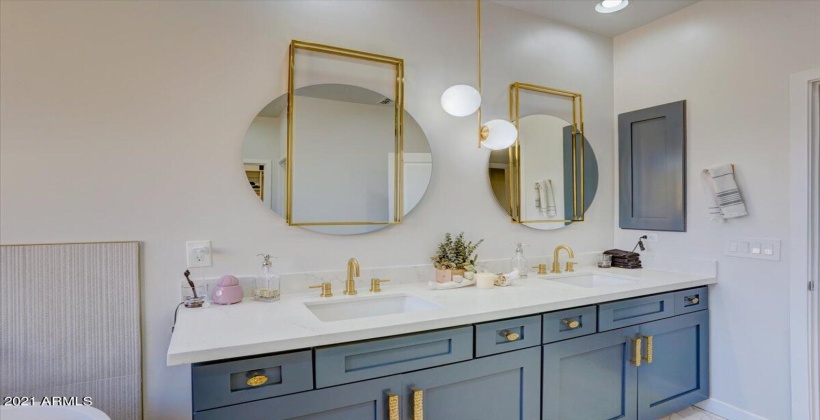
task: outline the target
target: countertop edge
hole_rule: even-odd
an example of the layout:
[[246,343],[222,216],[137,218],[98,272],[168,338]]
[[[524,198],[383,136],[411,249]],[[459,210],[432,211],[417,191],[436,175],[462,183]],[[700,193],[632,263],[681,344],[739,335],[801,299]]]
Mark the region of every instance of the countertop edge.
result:
[[167,366],[172,366],[205,362],[274,353],[303,350],[321,346],[382,338],[393,336],[461,326],[523,316],[534,315],[576,307],[626,299],[684,289],[717,284],[717,277],[707,277],[665,284],[652,285],[638,291],[634,290],[622,291],[604,295],[577,298],[554,302],[497,310],[493,310],[477,314],[471,314],[431,320],[411,321],[395,325],[351,331],[320,334],[309,337],[301,337],[272,342],[245,344],[230,347],[174,353],[168,352],[166,360]]

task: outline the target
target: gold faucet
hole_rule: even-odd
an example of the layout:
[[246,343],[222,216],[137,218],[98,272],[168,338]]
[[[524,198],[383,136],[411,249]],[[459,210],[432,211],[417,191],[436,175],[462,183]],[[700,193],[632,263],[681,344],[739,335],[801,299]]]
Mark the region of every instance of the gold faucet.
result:
[[347,295],[356,295],[355,282],[354,277],[358,277],[360,275],[360,271],[359,264],[356,258],[350,258],[347,264],[347,276],[345,289],[344,294]]
[[561,273],[559,259],[559,254],[562,249],[567,251],[569,258],[575,258],[573,250],[569,246],[565,245],[558,245],[554,250],[553,261],[551,273],[558,274],[556,273]]

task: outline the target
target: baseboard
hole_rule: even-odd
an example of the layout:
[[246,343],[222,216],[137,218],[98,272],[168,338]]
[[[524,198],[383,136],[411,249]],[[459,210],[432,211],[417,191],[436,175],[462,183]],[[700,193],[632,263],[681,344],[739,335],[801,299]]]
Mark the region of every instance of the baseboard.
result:
[[734,406],[718,400],[711,398],[695,405],[696,406],[726,419],[729,420],[767,420],[767,419]]

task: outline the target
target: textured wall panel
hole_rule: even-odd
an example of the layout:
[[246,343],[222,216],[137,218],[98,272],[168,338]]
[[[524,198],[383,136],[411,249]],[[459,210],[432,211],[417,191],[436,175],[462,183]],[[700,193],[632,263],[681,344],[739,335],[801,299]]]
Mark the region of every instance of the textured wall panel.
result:
[[0,312],[3,326],[0,331],[0,395],[91,397],[95,406],[104,410],[114,419],[140,419],[141,411],[139,242],[120,242],[114,243],[0,246]]

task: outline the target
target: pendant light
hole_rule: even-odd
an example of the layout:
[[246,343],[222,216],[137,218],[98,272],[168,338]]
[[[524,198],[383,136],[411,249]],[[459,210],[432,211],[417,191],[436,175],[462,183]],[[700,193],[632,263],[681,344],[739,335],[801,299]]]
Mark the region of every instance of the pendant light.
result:
[[501,119],[492,120],[483,125],[481,106],[481,91],[482,87],[481,70],[481,0],[477,0],[478,60],[478,90],[468,85],[455,85],[449,88],[442,94],[441,103],[444,110],[451,115],[460,117],[470,115],[477,111],[479,128],[479,148],[483,146],[493,150],[498,150],[507,148],[514,144],[518,135],[516,127],[509,121]]

